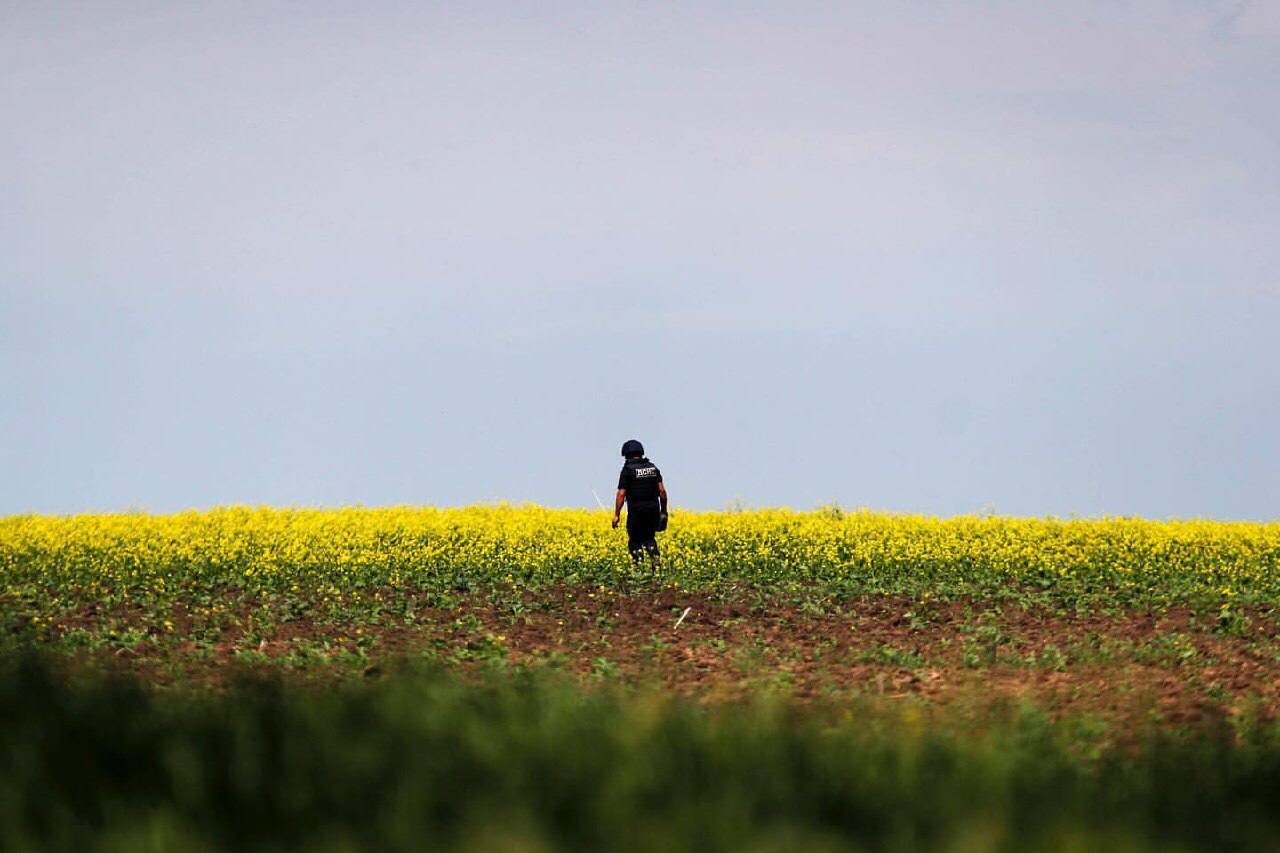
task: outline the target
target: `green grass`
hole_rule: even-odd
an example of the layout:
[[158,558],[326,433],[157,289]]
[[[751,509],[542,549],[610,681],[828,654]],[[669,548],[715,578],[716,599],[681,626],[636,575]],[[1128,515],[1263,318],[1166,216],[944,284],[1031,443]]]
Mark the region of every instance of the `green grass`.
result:
[[709,710],[662,697],[621,691],[607,679],[587,691],[544,676],[494,672],[478,683],[435,671],[400,673],[374,683],[353,682],[323,691],[277,680],[240,683],[220,693],[160,692],[132,682],[61,673],[31,658],[0,664],[0,847],[7,849],[94,850],[612,849],[625,850],[1271,850],[1280,844],[1280,740],[1270,724],[1193,734],[1133,735],[1123,747],[1108,746],[1092,720],[1053,722],[1029,710],[975,720],[935,717],[918,705],[858,705],[800,714],[780,698]]

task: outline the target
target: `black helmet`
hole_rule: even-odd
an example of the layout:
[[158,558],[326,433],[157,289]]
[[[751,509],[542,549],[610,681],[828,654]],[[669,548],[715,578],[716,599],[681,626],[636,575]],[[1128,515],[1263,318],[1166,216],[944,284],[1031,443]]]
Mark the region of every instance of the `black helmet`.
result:
[[637,440],[633,439],[625,442],[622,446],[621,451],[621,455],[625,457],[638,456],[644,456],[644,450],[643,445]]

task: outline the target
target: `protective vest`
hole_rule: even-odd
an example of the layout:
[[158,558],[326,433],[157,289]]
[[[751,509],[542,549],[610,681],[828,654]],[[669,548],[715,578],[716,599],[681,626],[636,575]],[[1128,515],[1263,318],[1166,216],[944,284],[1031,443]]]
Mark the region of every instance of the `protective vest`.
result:
[[633,509],[640,507],[656,507],[659,503],[659,485],[662,481],[661,471],[646,457],[627,459],[620,474],[618,488],[626,491],[628,505]]

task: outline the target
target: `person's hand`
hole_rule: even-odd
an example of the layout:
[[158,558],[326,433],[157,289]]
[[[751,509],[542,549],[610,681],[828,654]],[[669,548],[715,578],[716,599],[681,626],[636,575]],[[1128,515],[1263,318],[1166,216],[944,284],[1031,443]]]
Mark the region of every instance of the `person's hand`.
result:
[[620,521],[620,516],[616,514],[612,519],[612,528],[616,530],[619,525]]

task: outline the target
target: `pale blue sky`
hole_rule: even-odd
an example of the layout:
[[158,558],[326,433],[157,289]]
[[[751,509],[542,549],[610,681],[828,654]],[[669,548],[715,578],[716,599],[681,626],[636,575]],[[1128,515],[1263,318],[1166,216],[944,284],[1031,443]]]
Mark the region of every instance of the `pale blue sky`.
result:
[[1280,518],[1280,2],[465,3],[0,3],[0,512],[200,508],[228,502],[315,505],[521,501],[584,506],[612,489],[622,440],[644,439],[682,506],[843,504],[904,511]]

